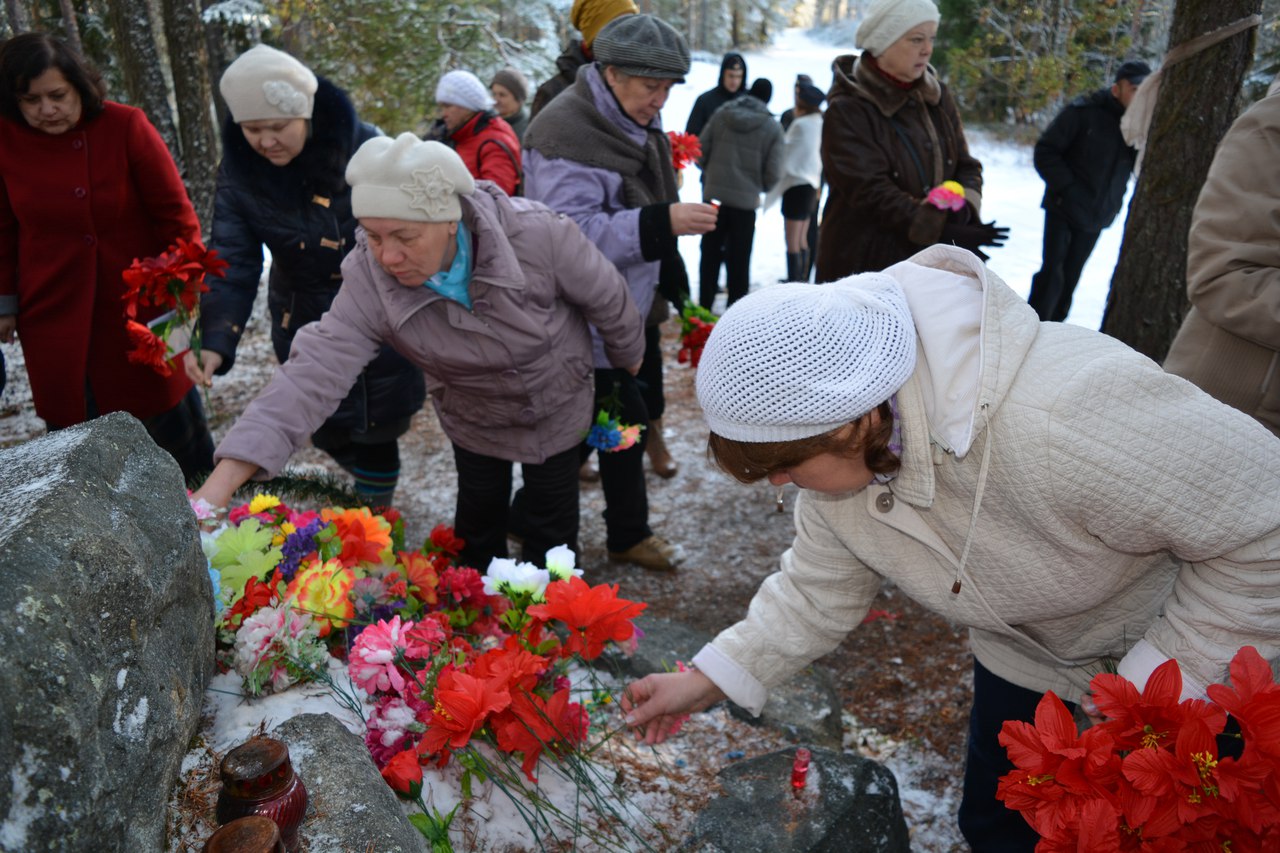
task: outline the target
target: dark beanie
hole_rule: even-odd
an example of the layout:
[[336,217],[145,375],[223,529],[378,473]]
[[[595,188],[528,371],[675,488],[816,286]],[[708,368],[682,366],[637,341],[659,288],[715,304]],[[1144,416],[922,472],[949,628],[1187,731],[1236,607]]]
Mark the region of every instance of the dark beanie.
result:
[[797,95],[799,102],[809,107],[819,107],[825,99],[825,95],[821,89],[811,83],[800,83],[797,88],[798,90]]
[[771,81],[766,78],[757,78],[750,87],[749,94],[767,105],[772,95],[772,86]]
[[690,68],[691,60],[688,44],[680,34],[664,21],[646,14],[633,14],[614,19],[597,34],[592,46],[594,57],[603,65],[612,65],[629,75],[683,81]]
[[513,67],[507,67],[495,73],[489,85],[497,84],[505,88],[522,104],[527,100],[529,84],[527,78],[517,69]]

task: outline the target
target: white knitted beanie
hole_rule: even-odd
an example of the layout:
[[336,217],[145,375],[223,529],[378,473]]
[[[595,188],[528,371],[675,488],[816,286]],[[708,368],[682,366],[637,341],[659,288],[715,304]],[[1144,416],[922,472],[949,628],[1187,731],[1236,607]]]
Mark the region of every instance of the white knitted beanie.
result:
[[435,96],[437,103],[456,105],[477,112],[485,111],[494,104],[487,88],[475,75],[467,71],[455,70],[444,74],[438,83]]
[[893,44],[914,27],[925,22],[940,22],[940,13],[936,5],[930,0],[877,0],[865,13],[856,34],[854,46],[869,52],[875,57],[879,57]]
[[259,44],[242,54],[228,66],[220,81],[220,91],[235,122],[278,119],[312,118],[317,79],[313,72],[291,55],[263,44]]
[[353,213],[358,218],[372,217],[424,222],[455,222],[461,219],[460,195],[470,195],[475,189],[474,179],[457,153],[447,146],[433,141],[425,142],[407,131],[395,138],[377,137],[367,140],[349,161],[345,177],[352,190],[351,199]]
[[704,349],[696,376],[696,393],[710,430],[724,438],[745,442],[791,441],[824,434],[861,418],[900,389],[916,366],[916,334],[905,296],[894,278],[869,272],[824,285],[789,283],[767,287],[734,303],[716,323]]

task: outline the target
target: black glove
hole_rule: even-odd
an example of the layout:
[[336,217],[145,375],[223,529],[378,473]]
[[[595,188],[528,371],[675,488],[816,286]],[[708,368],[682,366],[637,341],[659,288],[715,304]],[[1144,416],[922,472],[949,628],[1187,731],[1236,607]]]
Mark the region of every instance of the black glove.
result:
[[989,256],[979,250],[979,246],[1002,246],[1008,237],[1009,227],[997,226],[993,220],[989,223],[967,224],[958,224],[948,223],[943,227],[940,242],[959,246],[968,250],[979,256],[985,262]]

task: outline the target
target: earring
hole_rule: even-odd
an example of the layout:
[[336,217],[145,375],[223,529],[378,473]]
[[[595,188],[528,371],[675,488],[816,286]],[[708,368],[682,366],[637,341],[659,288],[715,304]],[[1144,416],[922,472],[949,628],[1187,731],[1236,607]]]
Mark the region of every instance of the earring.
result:
[[778,487],[776,495],[776,511],[780,513],[784,512],[784,506],[783,487]]

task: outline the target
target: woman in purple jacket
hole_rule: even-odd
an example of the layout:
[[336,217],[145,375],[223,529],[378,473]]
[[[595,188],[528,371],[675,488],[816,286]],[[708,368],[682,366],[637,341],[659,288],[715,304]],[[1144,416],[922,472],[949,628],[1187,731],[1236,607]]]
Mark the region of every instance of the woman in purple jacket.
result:
[[507,556],[506,535],[513,462],[521,462],[528,503],[524,516],[523,560],[541,564],[547,549],[564,543],[577,550],[579,445],[593,418],[591,325],[597,330],[607,361],[630,375],[637,372],[644,350],[642,320],[620,274],[570,220],[535,202],[510,198],[489,181],[475,182],[456,152],[408,133],[368,140],[351,159],[345,176],[352,189],[352,208],[360,223],[355,247],[342,264],[344,282],[328,313],[297,333],[290,357],[216,450],[217,466],[197,495],[221,506],[250,477],[275,476],[291,454],[337,405],[363,367],[385,342],[423,370],[441,426],[453,445],[459,480],[454,530],[465,541],[461,563],[484,569],[492,558]]

